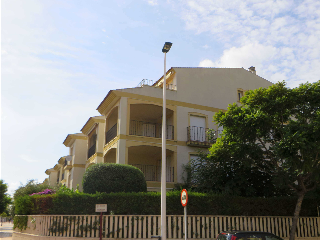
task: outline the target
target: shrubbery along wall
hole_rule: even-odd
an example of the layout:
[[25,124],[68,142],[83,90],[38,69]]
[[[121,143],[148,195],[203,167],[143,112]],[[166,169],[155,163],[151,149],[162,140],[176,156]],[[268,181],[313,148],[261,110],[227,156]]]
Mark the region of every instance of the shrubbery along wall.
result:
[[[44,214],[67,215],[91,215],[95,214],[95,204],[108,204],[108,214],[112,213],[118,215],[160,215],[160,193],[153,192],[139,193],[112,193],[108,194],[104,193],[89,194],[72,192],[74,193],[58,193],[50,195],[37,195],[21,197],[15,200],[16,215],[40,215]],[[296,198],[292,197],[256,198],[248,198],[232,196],[219,195],[189,192],[188,210],[188,214],[193,215],[224,215],[247,216],[292,216],[296,205]],[[180,191],[167,192],[167,215],[183,215],[183,208],[180,202]],[[320,203],[320,199],[310,198],[306,198],[303,202],[300,216],[318,216],[317,207]]]

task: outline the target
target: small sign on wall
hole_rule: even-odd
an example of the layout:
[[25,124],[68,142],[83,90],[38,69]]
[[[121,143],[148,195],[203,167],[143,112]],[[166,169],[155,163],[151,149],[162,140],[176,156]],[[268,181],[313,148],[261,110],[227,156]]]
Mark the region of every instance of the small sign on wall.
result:
[[107,212],[107,204],[96,204],[95,208],[95,212]]

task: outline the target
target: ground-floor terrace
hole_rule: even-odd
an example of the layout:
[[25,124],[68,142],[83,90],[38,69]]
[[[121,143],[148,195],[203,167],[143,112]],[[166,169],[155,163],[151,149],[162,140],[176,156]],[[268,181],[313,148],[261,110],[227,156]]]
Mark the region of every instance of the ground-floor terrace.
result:
[[[131,165],[140,169],[143,173],[147,182],[148,191],[159,191],[161,184],[161,162],[162,150],[161,146],[153,146],[149,143],[138,142],[129,140],[124,143],[126,144],[124,158],[123,160],[118,160],[118,162],[122,162],[126,164]],[[166,155],[166,174],[167,188],[172,189],[177,181],[177,156],[176,151],[171,150],[167,148]],[[120,150],[117,148],[110,148],[106,153],[103,158],[103,162],[108,163],[117,163],[117,154],[122,154],[116,152]]]

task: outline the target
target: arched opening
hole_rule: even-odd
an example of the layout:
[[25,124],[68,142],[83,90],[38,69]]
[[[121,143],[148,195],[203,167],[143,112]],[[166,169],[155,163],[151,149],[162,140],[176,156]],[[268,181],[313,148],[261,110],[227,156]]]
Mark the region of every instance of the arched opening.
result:
[[112,111],[108,116],[106,119],[106,144],[108,143],[117,136],[117,131],[118,113],[118,107],[115,107]]
[[105,154],[104,159],[104,163],[116,163],[116,148],[113,148],[111,149]]
[[[162,138],[162,106],[159,106],[151,104],[131,104],[130,107],[130,122],[129,135],[135,135],[149,137]],[[167,139],[174,139],[174,132],[173,119],[174,113],[171,109],[167,109],[166,113],[167,129],[166,131]]]
[[[140,169],[144,174],[147,181],[154,181],[161,182],[161,147],[149,146],[135,146],[128,148],[128,164],[136,167]],[[166,152],[167,158],[166,165],[166,170],[167,182],[174,182],[174,163],[173,156],[174,152],[167,149]]]
[[89,168],[90,166],[95,164],[97,164],[92,162],[88,164],[85,169]]

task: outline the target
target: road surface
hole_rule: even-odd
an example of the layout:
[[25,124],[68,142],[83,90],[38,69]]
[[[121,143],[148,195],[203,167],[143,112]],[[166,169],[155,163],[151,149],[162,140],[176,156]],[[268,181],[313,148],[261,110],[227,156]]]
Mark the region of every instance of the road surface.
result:
[[13,225],[12,223],[5,222],[1,224],[3,225],[1,226],[0,227],[0,238],[4,240],[10,240],[12,239]]

